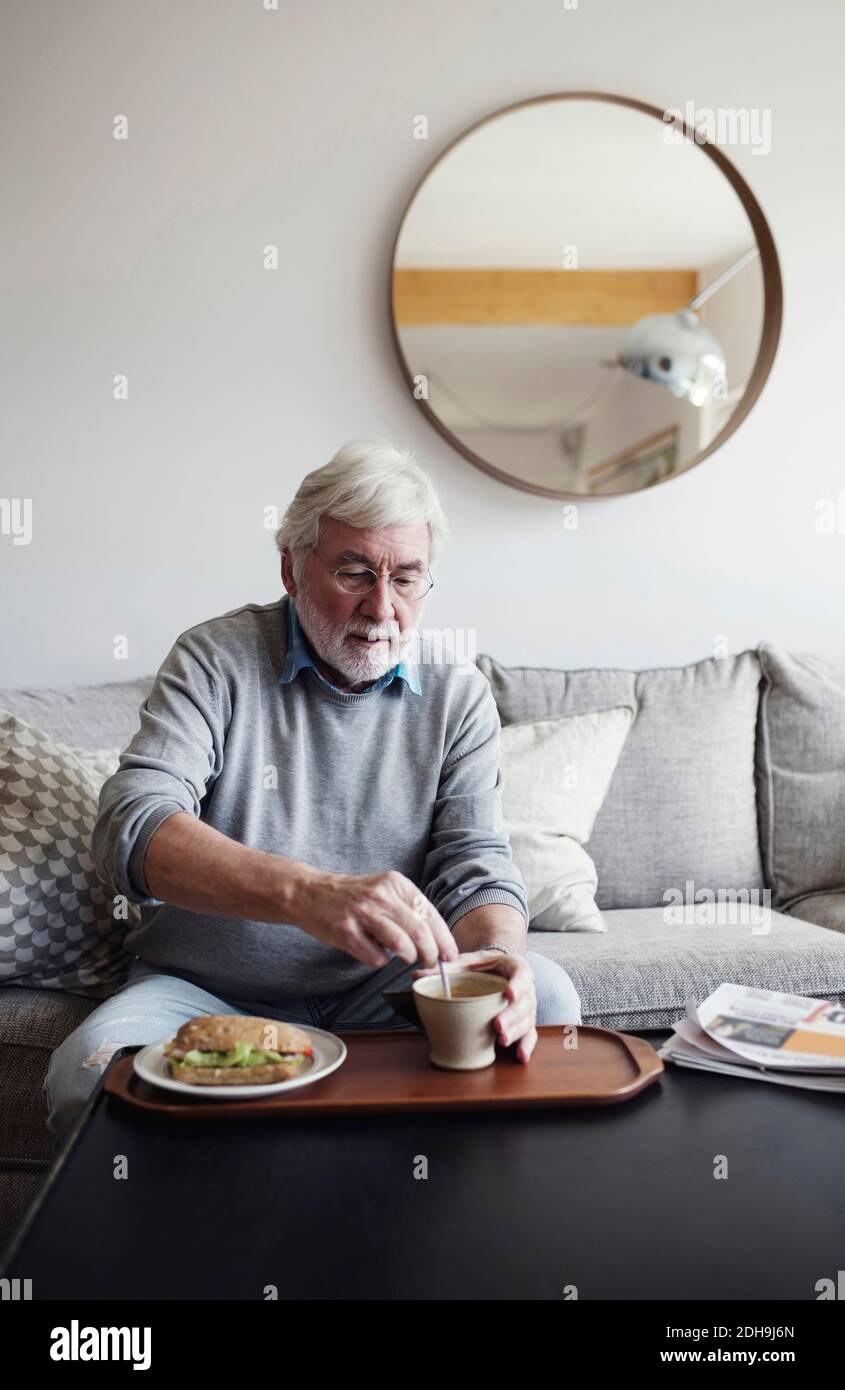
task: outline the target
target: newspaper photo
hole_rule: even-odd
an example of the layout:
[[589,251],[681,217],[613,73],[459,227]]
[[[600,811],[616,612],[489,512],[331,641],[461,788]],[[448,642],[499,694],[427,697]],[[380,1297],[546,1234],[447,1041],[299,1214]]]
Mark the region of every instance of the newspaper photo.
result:
[[675,1034],[657,1051],[659,1056],[683,1066],[822,1091],[845,1091],[845,1004],[726,983],[719,986],[701,1005],[688,999],[686,1016],[675,1024]]

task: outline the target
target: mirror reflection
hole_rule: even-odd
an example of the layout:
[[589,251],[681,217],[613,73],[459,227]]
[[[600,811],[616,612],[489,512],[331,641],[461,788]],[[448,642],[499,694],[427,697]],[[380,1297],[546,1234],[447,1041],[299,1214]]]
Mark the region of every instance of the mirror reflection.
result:
[[650,113],[597,97],[547,98],[499,113],[458,140],[424,177],[401,223],[393,261],[393,318],[399,350],[417,398],[426,402],[435,422],[468,457],[518,485],[555,494],[605,494],[638,490],[680,473],[696,461],[730,421],[747,390],[761,347],[765,310],[763,265],[753,229],[738,192],[702,146]]

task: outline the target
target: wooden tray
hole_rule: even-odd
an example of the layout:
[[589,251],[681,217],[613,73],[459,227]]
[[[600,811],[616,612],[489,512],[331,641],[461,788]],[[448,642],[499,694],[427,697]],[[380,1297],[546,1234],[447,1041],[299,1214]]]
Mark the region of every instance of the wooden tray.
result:
[[178,1095],[144,1082],[134,1073],[132,1055],[117,1059],[106,1075],[103,1090],[142,1110],[181,1119],[282,1115],[286,1116],[479,1109],[591,1106],[615,1103],[633,1098],[662,1074],[665,1065],[648,1042],[635,1036],[595,1026],[577,1026],[577,1048],[563,1046],[566,1036],[562,1025],[540,1025],[537,1043],[528,1064],[520,1063],[511,1050],[497,1046],[497,1061],[487,1068],[467,1072],[443,1070],[430,1063],[428,1038],[420,1031],[386,1029],[361,1030],[338,1034],[349,1049],[347,1058],[337,1070],[311,1085],[250,1100],[211,1100]]

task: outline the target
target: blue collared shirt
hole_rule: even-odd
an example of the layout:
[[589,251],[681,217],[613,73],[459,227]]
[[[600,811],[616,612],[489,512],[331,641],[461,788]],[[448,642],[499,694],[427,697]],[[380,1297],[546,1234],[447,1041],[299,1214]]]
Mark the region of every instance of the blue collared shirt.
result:
[[288,596],[287,609],[287,637],[285,658],[278,684],[291,682],[303,668],[310,667],[329,689],[342,694],[355,693],[368,694],[381,690],[391,683],[395,676],[401,677],[415,694],[423,695],[416,664],[410,660],[402,660],[365,690],[360,692],[343,691],[325,678],[317,667],[310,653],[292,596]]

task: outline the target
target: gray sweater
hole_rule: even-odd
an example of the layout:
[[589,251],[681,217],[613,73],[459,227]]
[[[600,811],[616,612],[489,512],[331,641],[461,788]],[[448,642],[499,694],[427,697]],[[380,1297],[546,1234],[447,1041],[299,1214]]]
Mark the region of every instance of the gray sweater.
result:
[[288,924],[268,924],[190,912],[152,897],[143,875],[144,850],[159,824],[178,810],[187,811],[237,842],[334,872],[356,875],[398,869],[424,891],[450,927],[479,904],[505,902],[528,916],[525,884],[513,860],[502,816],[499,717],[489,684],[477,666],[435,663],[422,639],[414,667],[423,690],[420,696],[401,678],[356,694],[341,692],[307,665],[286,681],[282,678],[288,635],[288,595],[270,604],[249,604],[192,627],[176,639],[139,711],[140,725],[113,775],[103,784],[92,844],[97,871],[111,890],[141,905],[142,922],[126,935],[127,949],[147,962],[225,997],[254,1000],[335,994],[363,981],[374,968]]

